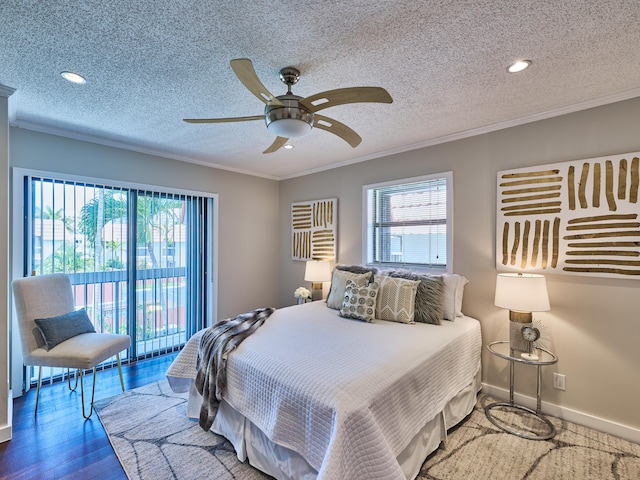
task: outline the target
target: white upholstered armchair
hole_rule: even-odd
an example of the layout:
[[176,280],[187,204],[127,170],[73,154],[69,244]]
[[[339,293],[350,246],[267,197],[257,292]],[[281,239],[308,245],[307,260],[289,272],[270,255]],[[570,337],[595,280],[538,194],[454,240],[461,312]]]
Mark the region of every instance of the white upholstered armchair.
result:
[[[68,379],[69,389],[76,390],[79,375],[80,381],[83,417],[88,418],[92,415],[96,378],[96,365],[115,355],[117,360],[122,390],[124,391],[124,384],[119,353],[129,347],[131,337],[127,335],[96,333],[84,309],[76,312],[71,284],[68,276],[64,274],[52,274],[18,279],[13,281],[14,299],[18,318],[24,365],[39,366],[35,411],[37,413],[42,367],[58,367],[77,370],[75,388]],[[89,413],[85,413],[83,376],[85,369],[93,369],[93,383]]]

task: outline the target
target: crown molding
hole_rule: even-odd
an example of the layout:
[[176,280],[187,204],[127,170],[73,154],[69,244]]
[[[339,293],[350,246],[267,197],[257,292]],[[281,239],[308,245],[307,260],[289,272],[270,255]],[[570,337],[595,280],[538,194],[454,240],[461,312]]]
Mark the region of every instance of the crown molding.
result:
[[374,153],[342,162],[338,162],[284,177],[279,177],[279,180],[283,180],[307,175],[383,157],[390,156],[410,151],[450,142],[497,131],[538,121],[556,117],[635,98],[640,96],[640,88],[632,89],[570,105],[565,106],[538,113],[532,114],[502,122],[450,134],[416,143]]
[[71,139],[140,153],[202,166],[272,180],[279,180],[277,177],[218,164],[186,156],[170,154],[161,150],[90,134],[70,131],[65,129],[43,124],[16,119],[10,122],[13,127]]
[[9,98],[16,90],[16,89],[13,88],[2,84],[0,84],[0,96]]

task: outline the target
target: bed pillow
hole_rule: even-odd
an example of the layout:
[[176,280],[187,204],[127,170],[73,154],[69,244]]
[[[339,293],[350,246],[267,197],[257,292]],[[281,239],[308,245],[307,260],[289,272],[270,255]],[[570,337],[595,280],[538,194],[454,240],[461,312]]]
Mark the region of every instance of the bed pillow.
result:
[[60,316],[34,320],[44,339],[46,351],[49,351],[57,345],[72,337],[85,333],[95,333],[95,329],[88,316],[85,309],[81,309]]
[[334,309],[341,309],[345,294],[345,289],[347,280],[351,280],[358,285],[367,285],[373,273],[369,272],[360,274],[341,270],[336,267],[333,272],[330,290],[327,299],[327,307]]
[[375,267],[371,267],[362,265],[335,264],[335,269],[352,273],[361,274],[368,273],[377,274],[379,270]]
[[417,289],[420,282],[419,280],[410,280],[383,275],[376,275],[374,281],[379,284],[379,291],[377,299],[376,311],[376,318],[383,320],[405,323],[415,323],[414,319],[415,315],[415,301]]
[[445,320],[454,321],[456,316],[464,316],[461,309],[465,284],[469,283],[467,278],[458,274],[443,274],[435,276],[441,277],[444,281],[443,308],[443,316]]
[[444,279],[441,277],[422,275],[417,273],[404,270],[393,270],[387,271],[383,274],[394,277],[420,281],[417,290],[415,300],[415,313],[414,320],[416,322],[440,325],[444,317],[443,311]]
[[349,279],[346,282],[344,298],[340,308],[339,315],[346,318],[350,318],[368,322],[373,322],[376,314],[376,301],[379,291],[379,285],[375,281],[365,285],[360,285]]

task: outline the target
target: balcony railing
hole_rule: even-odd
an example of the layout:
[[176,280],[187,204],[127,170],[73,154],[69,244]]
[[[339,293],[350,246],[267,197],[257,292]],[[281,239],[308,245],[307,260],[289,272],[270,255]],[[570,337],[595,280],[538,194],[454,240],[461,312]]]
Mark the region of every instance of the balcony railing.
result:
[[[88,272],[68,274],[74,291],[75,309],[85,308],[97,332],[127,334],[132,337],[132,346],[120,356],[124,363],[137,359],[178,350],[184,345],[187,339],[186,300],[187,296],[186,267],[139,270],[136,273],[134,297],[128,291],[129,280],[127,271],[119,270],[100,272]],[[43,379],[49,378],[51,382],[59,378],[66,372],[59,368],[43,368]],[[33,368],[29,375],[32,385],[37,379]],[[102,367],[110,365],[115,360],[110,358]],[[135,298],[135,305],[130,305],[130,298]],[[133,322],[128,320],[134,318]]]

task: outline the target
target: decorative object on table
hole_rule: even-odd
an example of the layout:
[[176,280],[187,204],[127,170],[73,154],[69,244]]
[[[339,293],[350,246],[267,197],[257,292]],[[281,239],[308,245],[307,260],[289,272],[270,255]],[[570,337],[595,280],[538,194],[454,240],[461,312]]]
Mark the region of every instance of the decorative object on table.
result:
[[297,288],[294,292],[294,297],[298,299],[298,304],[302,304],[307,302],[307,301],[311,299],[311,292],[306,288],[301,286]]
[[525,273],[502,273],[497,275],[494,304],[499,307],[509,309],[510,331],[510,344],[512,349],[521,352],[530,353],[530,344],[523,336],[522,331],[524,327],[531,327],[533,318],[532,311],[548,311],[550,307],[544,275]]
[[537,328],[540,333],[539,338],[534,342],[533,347],[535,349],[539,349],[543,348],[548,349],[550,348],[550,335],[549,330],[543,322],[536,318],[534,318],[532,324],[533,327]]
[[640,227],[638,207],[640,180],[640,152],[501,171],[497,176],[496,266],[499,270],[545,272],[564,274],[640,279],[640,265],[635,258],[637,246],[635,242],[640,234]]
[[325,261],[310,260],[306,262],[304,280],[307,281],[312,282],[312,297],[311,295],[312,301],[321,300],[323,296],[323,286],[322,282],[326,282],[331,280],[331,268],[329,262]]
[[319,200],[293,203],[291,209],[292,239],[292,260],[313,260],[336,261],[337,220],[337,198]]
[[534,351],[534,344],[540,337],[540,331],[535,327],[528,325],[522,328],[521,332],[522,336],[525,341],[527,345],[527,353],[521,353],[521,357],[528,360],[538,360],[538,355]]

